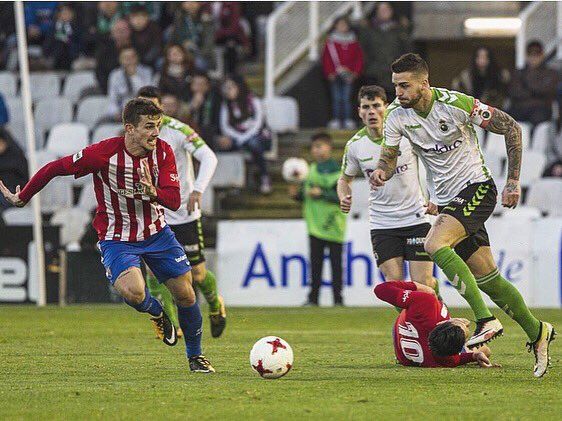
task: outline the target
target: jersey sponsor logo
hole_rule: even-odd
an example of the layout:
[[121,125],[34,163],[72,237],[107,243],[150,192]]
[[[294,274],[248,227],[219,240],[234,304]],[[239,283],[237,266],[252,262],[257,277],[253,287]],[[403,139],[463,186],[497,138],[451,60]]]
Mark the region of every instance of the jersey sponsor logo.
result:
[[83,150],[80,150],[80,151],[76,153],[72,156],[73,162],[74,163],[75,163],[80,159],[82,158],[83,154]]
[[424,152],[433,152],[439,154],[439,155],[445,153],[449,152],[461,146],[463,141],[459,139],[458,139],[450,145],[441,144],[437,144],[432,148],[424,149],[422,148]]
[[405,125],[406,128],[410,130],[414,130],[422,127],[421,124],[416,124],[414,125]]
[[187,260],[187,256],[185,254],[179,257],[174,259],[175,261],[179,263],[180,262],[186,260]]
[[456,203],[461,204],[461,205],[465,203],[465,199],[461,197],[456,197],[452,199],[451,203]]
[[407,245],[423,245],[425,241],[425,237],[409,237],[411,238],[407,238],[406,243],[407,241]]
[[124,196],[132,196],[136,194],[144,194],[145,192],[145,188],[140,182],[136,182],[134,188],[126,188],[118,189],[117,191],[119,195]]
[[178,174],[170,174],[170,178],[172,182],[179,182],[179,178]]

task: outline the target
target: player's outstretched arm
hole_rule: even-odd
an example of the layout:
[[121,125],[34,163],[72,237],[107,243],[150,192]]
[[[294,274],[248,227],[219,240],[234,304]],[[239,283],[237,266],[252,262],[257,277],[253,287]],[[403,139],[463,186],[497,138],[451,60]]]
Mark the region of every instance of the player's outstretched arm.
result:
[[377,167],[373,172],[370,177],[370,183],[373,188],[377,188],[383,186],[385,182],[393,176],[396,169],[398,155],[399,151],[399,147],[392,147],[384,145],[382,148],[380,158],[378,162]]
[[351,208],[352,202],[352,193],[351,184],[354,178],[343,173],[338,180],[337,185],[337,192],[340,203],[340,208],[343,213],[349,213]]
[[521,196],[521,190],[519,181],[522,156],[522,133],[521,128],[517,122],[507,113],[498,109],[495,109],[486,127],[487,130],[497,134],[503,134],[505,138],[506,148],[508,160],[507,183],[502,194],[502,206],[510,208],[515,208]]

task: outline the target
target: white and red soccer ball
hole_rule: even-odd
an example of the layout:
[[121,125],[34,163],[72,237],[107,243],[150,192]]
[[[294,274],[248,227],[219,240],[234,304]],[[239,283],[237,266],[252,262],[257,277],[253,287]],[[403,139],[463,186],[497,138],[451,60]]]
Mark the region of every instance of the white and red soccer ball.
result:
[[305,180],[308,175],[309,169],[308,163],[302,158],[291,157],[284,161],[282,168],[282,175],[285,181],[290,182],[301,182]]
[[252,369],[258,373],[262,378],[271,379],[280,378],[289,372],[293,365],[293,352],[291,346],[284,340],[276,336],[268,336],[258,340],[254,345],[250,353],[250,362]]

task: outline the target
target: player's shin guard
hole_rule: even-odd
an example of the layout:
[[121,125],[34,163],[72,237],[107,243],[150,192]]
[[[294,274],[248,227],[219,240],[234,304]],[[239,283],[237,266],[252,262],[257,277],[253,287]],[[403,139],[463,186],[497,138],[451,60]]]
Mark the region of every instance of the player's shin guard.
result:
[[197,302],[189,307],[177,306],[178,312],[179,323],[183,333],[186,346],[186,352],[188,357],[196,356],[202,354],[201,349],[202,323],[202,318],[200,309]]
[[519,324],[532,342],[536,341],[539,335],[540,329],[540,321],[532,315],[519,292],[511,283],[501,276],[497,267],[493,272],[483,277],[476,280],[478,287],[490,297],[494,303]]
[[137,304],[133,304],[125,300],[127,304],[135,309],[140,312],[147,313],[155,317],[159,316],[163,311],[162,307],[158,301],[152,296],[147,288],[145,288],[145,298],[141,303]]
[[174,300],[172,295],[168,289],[164,284],[159,283],[155,276],[149,272],[146,278],[146,284],[149,290],[151,295],[157,298],[161,303],[166,313],[176,328],[179,326],[177,311]]
[[434,261],[443,271],[451,283],[459,292],[468,303],[473,311],[477,320],[493,317],[486,305],[477,286],[475,278],[466,264],[450,247],[447,246],[440,249],[431,256]]
[[216,278],[213,272],[206,270],[206,275],[204,279],[201,283],[197,283],[201,291],[209,305],[211,313],[215,313],[219,311],[220,307],[220,303],[218,298],[218,294],[216,282]]

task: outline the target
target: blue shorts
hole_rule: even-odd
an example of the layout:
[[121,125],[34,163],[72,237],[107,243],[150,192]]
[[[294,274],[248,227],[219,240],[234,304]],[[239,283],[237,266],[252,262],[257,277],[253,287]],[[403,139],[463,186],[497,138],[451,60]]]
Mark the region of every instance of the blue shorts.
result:
[[176,278],[190,271],[191,267],[183,248],[176,239],[174,234],[167,224],[163,230],[143,241],[137,242],[131,242],[108,240],[99,241],[98,245],[102,256],[101,260],[106,270],[106,276],[112,285],[122,272],[131,267],[141,267],[141,257],[153,272],[159,282],[163,283],[172,278]]

